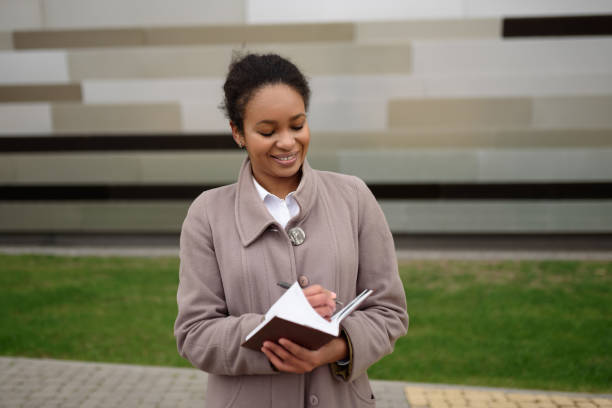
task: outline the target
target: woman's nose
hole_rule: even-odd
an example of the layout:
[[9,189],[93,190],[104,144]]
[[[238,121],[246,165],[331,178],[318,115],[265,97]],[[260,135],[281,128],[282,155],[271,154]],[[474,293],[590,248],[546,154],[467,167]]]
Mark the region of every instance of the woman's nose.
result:
[[277,141],[277,146],[282,149],[288,150],[292,149],[295,143],[295,138],[293,134],[289,131],[283,131],[285,132],[280,132],[279,137]]

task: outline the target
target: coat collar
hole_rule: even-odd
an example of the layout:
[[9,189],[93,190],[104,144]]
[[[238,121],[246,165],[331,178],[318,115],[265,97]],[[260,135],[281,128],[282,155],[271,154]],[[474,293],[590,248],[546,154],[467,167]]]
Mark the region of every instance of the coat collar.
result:
[[[236,223],[241,241],[243,246],[248,246],[264,232],[270,225],[276,222],[265,206],[258,194],[253,181],[251,165],[250,161],[247,156],[241,167],[238,179],[235,206]],[[300,208],[300,213],[289,221],[287,228],[300,224],[308,215],[316,199],[316,175],[314,171],[305,160],[302,166],[302,178],[294,196]]]

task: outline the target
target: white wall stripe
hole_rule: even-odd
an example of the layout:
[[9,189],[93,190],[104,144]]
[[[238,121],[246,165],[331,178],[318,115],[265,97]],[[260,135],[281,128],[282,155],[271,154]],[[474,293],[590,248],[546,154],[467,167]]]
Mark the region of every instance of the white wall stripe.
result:
[[414,74],[423,76],[454,75],[549,75],[572,74],[610,74],[612,70],[612,38],[552,39],[489,40],[469,41],[414,41],[413,47]]
[[61,51],[4,51],[0,53],[0,84],[18,84],[28,83],[32,84],[41,83],[65,83],[69,81],[66,52]]
[[374,6],[371,1],[363,0],[336,0],[332,1],[322,0],[297,1],[277,0],[246,0],[247,8],[247,22],[252,24],[273,23],[318,22],[345,21],[371,21],[413,19],[422,18],[455,18],[462,17],[463,13],[462,0],[405,0],[401,1],[389,0],[377,0]]

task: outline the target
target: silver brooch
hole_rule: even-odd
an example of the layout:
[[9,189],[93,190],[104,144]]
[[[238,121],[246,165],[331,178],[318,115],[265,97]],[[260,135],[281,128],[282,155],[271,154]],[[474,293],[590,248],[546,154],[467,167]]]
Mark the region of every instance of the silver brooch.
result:
[[288,235],[293,245],[296,246],[301,245],[305,240],[306,236],[304,231],[299,227],[294,227],[288,231]]

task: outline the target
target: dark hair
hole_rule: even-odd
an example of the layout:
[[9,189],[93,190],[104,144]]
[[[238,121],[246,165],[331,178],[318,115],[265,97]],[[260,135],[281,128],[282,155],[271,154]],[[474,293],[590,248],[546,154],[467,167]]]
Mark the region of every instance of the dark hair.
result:
[[306,78],[292,62],[276,54],[248,54],[244,56],[236,55],[229,67],[229,71],[223,87],[225,97],[221,108],[225,114],[234,124],[241,134],[243,130],[243,122],[246,106],[254,93],[263,86],[282,83],[289,86],[301,95],[307,111],[310,95],[310,89]]

